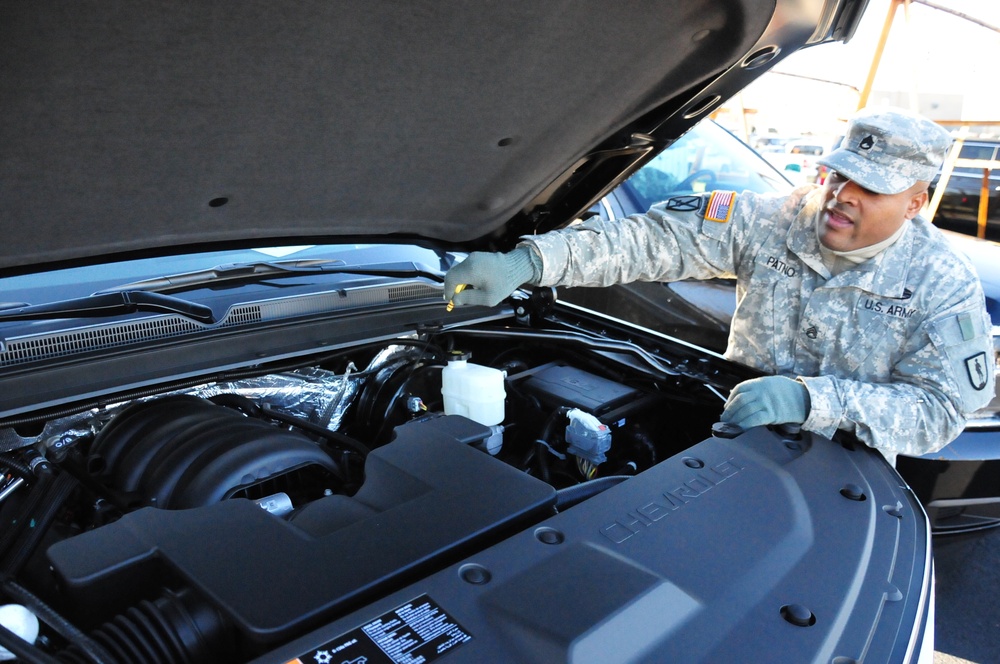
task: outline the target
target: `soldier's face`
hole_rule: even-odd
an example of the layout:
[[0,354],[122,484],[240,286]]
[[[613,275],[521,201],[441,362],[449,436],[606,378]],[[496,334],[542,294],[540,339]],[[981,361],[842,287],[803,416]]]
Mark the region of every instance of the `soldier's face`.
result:
[[917,215],[927,200],[927,183],[919,182],[906,191],[896,194],[878,194],[862,187],[838,173],[830,173],[825,185],[825,202],[824,219],[820,227],[820,240],[826,247],[835,251],[850,251],[870,246],[889,238],[905,223]]

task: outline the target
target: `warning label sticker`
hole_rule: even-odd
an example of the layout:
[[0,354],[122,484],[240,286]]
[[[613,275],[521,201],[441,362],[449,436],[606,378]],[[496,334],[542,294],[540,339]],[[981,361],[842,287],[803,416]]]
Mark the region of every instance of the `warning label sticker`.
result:
[[455,647],[471,640],[472,636],[426,595],[421,596],[311,651],[291,660],[286,664],[429,664]]

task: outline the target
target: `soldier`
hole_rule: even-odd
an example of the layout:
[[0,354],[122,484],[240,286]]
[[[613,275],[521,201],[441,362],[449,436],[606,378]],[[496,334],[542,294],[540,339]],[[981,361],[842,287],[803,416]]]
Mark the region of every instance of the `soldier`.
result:
[[818,161],[833,170],[824,185],[806,185],[784,196],[716,191],[697,197],[678,197],[653,206],[646,214],[615,221],[594,220],[539,236],[527,237],[509,254],[475,252],[445,275],[445,297],[458,305],[496,305],[521,285],[605,286],[626,282],[737,277],[737,301],[726,357],[773,375],[742,382],[731,391],[721,419],[745,427],[792,422],[828,438],[842,428],[894,460],[896,453],[919,455],[940,449],[960,433],[969,414],[987,405],[994,393],[993,348],[983,292],[973,268],[919,212],[927,202],[927,186],[939,168],[951,143],[950,134],[928,119],[896,109],[863,110],[852,121],[840,148]]

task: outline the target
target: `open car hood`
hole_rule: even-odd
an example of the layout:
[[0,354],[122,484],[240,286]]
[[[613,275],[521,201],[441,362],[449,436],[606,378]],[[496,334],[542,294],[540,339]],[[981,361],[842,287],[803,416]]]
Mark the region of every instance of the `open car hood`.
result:
[[570,3],[504,2],[300,2],[288,5],[254,0],[180,4],[132,0],[125,2],[5,2],[0,9],[0,109],[0,208],[4,212],[5,239],[0,270],[25,271],[42,264],[201,246],[228,246],[378,235],[445,241],[465,248],[508,245],[516,236],[564,225],[625,176],[777,61],[802,46],[850,37],[867,0],[660,0],[636,4],[581,0]]

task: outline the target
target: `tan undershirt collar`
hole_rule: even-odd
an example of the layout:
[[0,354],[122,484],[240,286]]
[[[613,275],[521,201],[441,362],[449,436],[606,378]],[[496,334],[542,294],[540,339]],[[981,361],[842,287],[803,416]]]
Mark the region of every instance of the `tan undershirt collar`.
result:
[[821,256],[824,263],[833,276],[873,258],[895,243],[905,232],[908,223],[903,223],[893,235],[882,241],[872,245],[849,251],[835,251],[824,246],[820,240],[820,225],[823,221],[823,212],[822,208],[816,215],[815,225]]

